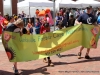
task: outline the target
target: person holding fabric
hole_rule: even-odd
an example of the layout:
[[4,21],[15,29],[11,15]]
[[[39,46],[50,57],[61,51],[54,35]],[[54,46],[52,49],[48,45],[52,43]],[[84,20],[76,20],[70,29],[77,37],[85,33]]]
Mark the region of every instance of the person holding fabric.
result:
[[[45,32],[50,32],[50,26],[48,22],[47,23],[47,19],[44,19],[44,23],[41,25],[40,34],[47,33]],[[48,66],[54,66],[54,65],[51,60],[50,57],[47,57],[47,59],[45,58],[44,57],[43,62],[48,63]],[[47,60],[48,58],[48,62]]]
[[[87,24],[92,25],[92,24],[96,25],[96,20],[95,16],[91,14],[91,8],[89,7],[85,8],[87,9],[87,12],[82,14],[83,15],[78,16],[80,17],[78,18],[76,23],[80,25],[85,24]],[[91,59],[90,55],[89,57],[90,48],[87,48],[87,51],[85,57],[87,59]],[[80,59],[82,54],[82,49],[83,51],[84,47],[82,47],[81,46],[80,51],[78,54],[78,58]]]
[[[22,31],[21,30],[23,29],[24,25],[23,20],[19,19],[16,21],[7,28],[6,31],[13,32],[20,33],[20,35],[22,35]],[[14,62],[14,67],[13,68],[15,75],[19,75],[18,69],[17,66],[17,62]]]

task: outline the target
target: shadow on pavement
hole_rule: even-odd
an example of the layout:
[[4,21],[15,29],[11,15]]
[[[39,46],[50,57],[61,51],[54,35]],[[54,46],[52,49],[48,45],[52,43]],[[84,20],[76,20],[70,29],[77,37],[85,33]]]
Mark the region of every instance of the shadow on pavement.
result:
[[45,75],[51,74],[45,71],[47,71],[47,68],[45,68],[46,66],[45,67],[41,67],[34,70],[35,69],[31,70],[20,70],[23,71],[19,74],[24,75],[28,75],[36,73],[41,73]]
[[14,75],[14,73],[1,70],[0,71],[0,75]]
[[68,54],[66,55],[61,55],[61,57],[67,57],[74,56],[78,56],[74,54]]
[[[94,58],[90,59],[80,61],[68,63],[66,64],[75,64],[88,62],[96,61],[100,61],[100,57],[92,57]],[[81,60],[80,58],[79,60]]]
[[[28,75],[32,74],[36,75],[33,73],[40,73],[44,75],[50,75],[50,73],[45,71],[47,71],[47,68],[45,68],[49,66],[44,66],[36,69],[30,70],[20,70],[23,71],[19,74],[24,75]],[[57,65],[66,65],[68,63],[64,62],[54,62],[54,67]]]
[[62,65],[67,65],[69,63],[65,62],[53,62],[55,66]]

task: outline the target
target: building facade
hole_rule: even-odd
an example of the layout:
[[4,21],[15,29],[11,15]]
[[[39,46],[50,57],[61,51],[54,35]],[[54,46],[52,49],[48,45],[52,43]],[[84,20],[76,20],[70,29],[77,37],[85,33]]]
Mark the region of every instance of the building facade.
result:
[[[12,8],[11,7],[12,11],[11,9],[12,14],[17,14],[17,6],[18,0],[11,0],[11,4]],[[3,8],[4,8],[3,5],[3,1],[5,0],[0,0],[0,13],[3,17],[4,13]],[[21,0],[21,1],[22,1],[23,0]]]
[[18,0],[18,2],[25,1],[23,0]]

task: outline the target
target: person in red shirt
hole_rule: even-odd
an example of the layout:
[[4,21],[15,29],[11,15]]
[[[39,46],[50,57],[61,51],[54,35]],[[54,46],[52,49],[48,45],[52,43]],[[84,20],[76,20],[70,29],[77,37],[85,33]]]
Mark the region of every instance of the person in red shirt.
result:
[[8,22],[6,19],[0,16],[0,37],[2,33],[2,29],[4,31],[6,29]]
[[[50,26],[46,19],[44,19],[44,22],[41,26],[40,30],[40,34],[47,33],[45,32],[50,32]],[[45,57],[43,61],[46,63],[48,62],[48,66],[54,66],[54,65],[51,60],[50,57],[47,57],[48,61],[47,61]]]
[[45,32],[50,32],[50,28],[49,24],[46,19],[44,19],[44,23],[41,25],[40,34],[47,33]]

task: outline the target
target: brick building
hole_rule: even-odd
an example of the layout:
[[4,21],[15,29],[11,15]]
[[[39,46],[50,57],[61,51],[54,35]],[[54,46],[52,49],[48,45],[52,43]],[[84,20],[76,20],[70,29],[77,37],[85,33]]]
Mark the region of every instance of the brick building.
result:
[[[12,8],[12,14],[17,14],[17,3],[22,1],[24,0],[11,0]],[[3,5],[3,1],[6,1],[4,0],[0,0],[0,13],[3,17],[4,14],[3,7],[4,9]]]

